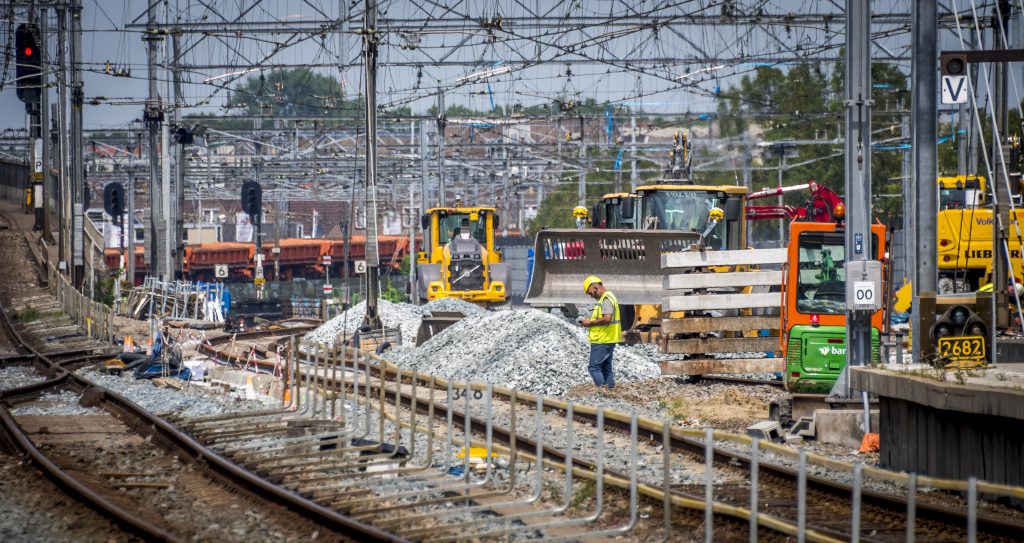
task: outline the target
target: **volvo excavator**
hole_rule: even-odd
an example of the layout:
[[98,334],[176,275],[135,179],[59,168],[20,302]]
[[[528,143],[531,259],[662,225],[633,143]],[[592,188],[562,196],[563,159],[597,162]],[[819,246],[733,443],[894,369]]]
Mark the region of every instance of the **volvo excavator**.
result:
[[421,300],[426,301],[451,297],[483,305],[494,305],[504,303],[507,298],[506,285],[508,274],[508,266],[494,246],[494,233],[500,221],[493,207],[462,207],[460,202],[456,202],[456,206],[429,209],[421,218],[424,235],[424,251],[418,253],[417,294]]

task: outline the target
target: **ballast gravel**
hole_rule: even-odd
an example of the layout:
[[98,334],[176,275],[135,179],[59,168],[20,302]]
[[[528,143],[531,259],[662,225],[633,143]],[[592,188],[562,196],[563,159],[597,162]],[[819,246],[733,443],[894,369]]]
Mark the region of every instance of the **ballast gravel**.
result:
[[80,370],[78,373],[85,378],[118,394],[122,395],[142,408],[157,414],[174,414],[186,417],[194,417],[239,412],[252,409],[263,409],[280,405],[268,398],[264,401],[256,400],[244,400],[230,394],[213,394],[208,389],[197,386],[187,386],[181,390],[177,390],[155,387],[149,380],[135,380],[130,375],[114,376],[92,370]]
[[57,392],[47,392],[40,396],[36,401],[16,407],[10,411],[15,416],[37,415],[85,415],[102,413],[100,409],[79,407],[80,394],[64,390]]
[[[400,366],[425,373],[462,381],[486,382],[547,395],[561,395],[573,386],[591,382],[587,369],[590,350],[585,330],[563,318],[537,310],[527,309],[484,313],[458,322],[436,335],[419,347],[398,349],[385,356]],[[621,346],[615,349],[613,366],[617,383],[625,383],[658,377],[661,368],[647,355],[646,349]]]
[[[393,303],[386,300],[378,300],[378,312],[385,327],[390,328],[400,328],[403,345],[410,346],[414,344],[420,323],[424,314],[434,311],[460,311],[468,317],[478,316],[487,313],[487,310],[473,304],[457,299],[439,299],[420,306],[403,303]],[[332,348],[339,335],[348,335],[353,333],[362,325],[366,310],[366,301],[359,303],[328,321],[305,336],[304,342],[308,344],[322,344]]]
[[26,366],[14,366],[0,369],[0,389],[10,389],[28,385],[45,380],[45,376],[37,372],[34,367]]

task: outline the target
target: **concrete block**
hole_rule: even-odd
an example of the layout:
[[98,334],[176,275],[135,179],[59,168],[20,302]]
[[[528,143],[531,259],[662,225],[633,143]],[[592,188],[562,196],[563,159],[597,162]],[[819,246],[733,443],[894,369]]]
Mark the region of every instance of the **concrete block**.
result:
[[789,430],[789,435],[798,436],[805,438],[815,438],[815,426],[813,417],[800,417]]
[[790,434],[785,436],[784,442],[788,445],[798,445],[802,443],[804,439],[803,437],[799,435]]
[[749,437],[777,442],[782,440],[782,432],[781,427],[777,421],[763,421],[753,424],[747,428],[747,433]]
[[[820,409],[814,411],[814,426],[816,434],[816,438],[819,442],[835,444],[854,449],[859,449],[865,432],[863,421],[863,410],[834,410]],[[877,432],[880,413],[876,410],[870,411],[872,429]]]

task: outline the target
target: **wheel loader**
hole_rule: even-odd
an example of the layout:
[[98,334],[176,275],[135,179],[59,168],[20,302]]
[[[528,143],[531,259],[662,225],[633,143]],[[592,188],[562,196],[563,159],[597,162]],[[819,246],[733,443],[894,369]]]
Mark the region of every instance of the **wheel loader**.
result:
[[424,251],[418,253],[417,294],[421,300],[428,301],[443,298],[456,298],[483,305],[494,305],[504,303],[507,299],[506,285],[509,269],[494,245],[494,234],[500,220],[492,207],[457,207],[430,208],[421,218],[424,235]]

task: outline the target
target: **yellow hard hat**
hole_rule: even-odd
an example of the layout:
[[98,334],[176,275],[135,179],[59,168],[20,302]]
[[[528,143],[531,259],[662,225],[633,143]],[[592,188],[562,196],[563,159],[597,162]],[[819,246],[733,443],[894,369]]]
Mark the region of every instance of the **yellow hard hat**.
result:
[[588,293],[591,286],[596,283],[602,283],[601,279],[595,276],[589,276],[583,281],[584,293]]
[[576,218],[588,218],[589,213],[586,207],[582,206],[576,206],[573,210],[573,216]]

